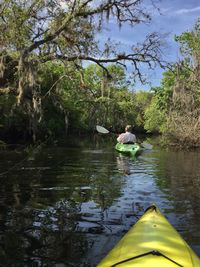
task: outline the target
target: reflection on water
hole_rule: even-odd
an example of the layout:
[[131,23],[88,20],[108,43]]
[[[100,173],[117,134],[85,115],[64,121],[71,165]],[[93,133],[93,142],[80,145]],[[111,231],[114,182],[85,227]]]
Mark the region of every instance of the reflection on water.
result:
[[[131,162],[129,158],[121,153],[118,153],[120,154],[116,157],[117,161],[117,164],[118,170],[122,172],[125,175],[130,175],[131,173],[130,169],[131,167]],[[135,157],[134,160],[136,159]]]
[[[9,173],[1,176],[0,195],[0,266],[95,266],[101,259],[143,213],[147,206],[155,202],[171,222],[192,247],[200,256],[200,209],[199,205],[200,195],[200,152],[184,152],[166,151],[156,148],[144,152],[134,160],[118,153],[114,150],[114,144],[111,140],[106,143],[104,138],[103,140],[82,141],[73,146],[65,145],[54,147],[44,148],[13,168]],[[12,167],[26,156],[18,151],[0,151],[1,160],[0,165],[1,173]]]

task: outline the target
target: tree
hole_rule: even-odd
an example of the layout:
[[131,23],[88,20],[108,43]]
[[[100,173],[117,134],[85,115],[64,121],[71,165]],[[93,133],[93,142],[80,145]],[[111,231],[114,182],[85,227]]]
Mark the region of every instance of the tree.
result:
[[165,130],[166,129],[167,115],[164,111],[158,108],[159,99],[158,96],[155,95],[152,99],[151,103],[147,108],[145,111],[144,118],[145,118],[144,127],[147,132],[156,133],[163,133]]
[[153,88],[154,96],[151,104],[145,115],[146,120],[145,123],[145,128],[150,131],[156,130],[163,133],[173,143],[185,146],[199,146],[200,136],[200,93],[200,56],[200,21],[199,19],[192,30],[187,32],[183,32],[180,36],[176,36],[176,41],[180,43],[180,50],[183,56],[183,60],[173,65],[171,69],[163,74],[163,78],[160,87]]
[[135,121],[136,127],[143,131],[144,129],[144,123],[145,119],[144,117],[146,110],[149,106],[151,102],[153,95],[151,92],[139,91],[135,93]]
[[93,64],[84,69],[83,73],[84,81],[84,90],[79,90],[85,93],[85,97],[82,98],[84,106],[82,109],[82,115],[85,114],[85,119],[86,123],[90,128],[94,128],[94,124],[98,123],[108,127],[115,127],[118,129],[127,121],[132,120],[133,115],[134,111],[133,93],[128,91],[129,82],[125,74],[125,71],[122,66],[108,65],[107,68],[111,76],[109,79],[105,75],[105,71],[99,66]]
[[172,88],[173,92],[173,104],[169,116],[169,127],[172,134],[175,140],[184,145],[186,144],[190,146],[198,146],[200,139],[200,133],[199,135],[200,127],[200,84],[200,28],[200,20],[197,20],[196,24],[192,30],[188,32],[183,32],[180,36],[176,36],[176,41],[180,42],[180,50],[185,59],[180,63],[182,64],[177,64],[177,73],[176,78],[174,84]]
[[[33,133],[33,139],[36,140],[37,122],[40,120],[42,107],[40,87],[40,83],[37,79],[38,75],[38,71],[45,62],[52,61],[60,61],[67,66],[71,61],[80,70],[83,61],[93,62],[102,67],[109,78],[109,72],[106,66],[107,63],[113,63],[120,64],[125,67],[125,62],[131,62],[134,74],[143,82],[143,77],[140,68],[142,64],[148,65],[151,69],[157,65],[164,66],[161,57],[160,48],[162,41],[158,33],[152,33],[147,36],[143,43],[139,44],[133,45],[128,53],[115,50],[111,42],[104,45],[103,50],[95,38],[97,32],[102,30],[104,19],[116,18],[117,22],[120,27],[126,23],[132,26],[151,20],[150,16],[144,9],[143,0],[103,0],[99,1],[89,0],[70,0],[65,2],[60,0],[42,0],[38,1],[34,0],[26,1],[3,0],[0,9],[0,27],[1,35],[0,39],[1,55],[0,73],[3,83],[0,87],[7,88],[10,92],[14,88],[17,93],[18,104],[22,105],[30,117],[30,123]],[[4,77],[8,74],[15,78],[13,83]],[[15,69],[14,74],[10,69],[10,65],[14,65]],[[9,58],[9,66],[7,63]]]
[[175,36],[175,40],[180,43],[181,47],[180,46],[180,50],[183,56],[188,59],[191,65],[193,65],[193,68],[199,66],[200,62],[200,19],[198,19],[192,31],[183,32],[180,36]]

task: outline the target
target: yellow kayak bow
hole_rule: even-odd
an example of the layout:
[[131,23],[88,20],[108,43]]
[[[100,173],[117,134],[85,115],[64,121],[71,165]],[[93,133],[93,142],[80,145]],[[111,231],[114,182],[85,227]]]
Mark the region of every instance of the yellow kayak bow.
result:
[[200,260],[196,254],[183,239],[175,229],[163,215],[155,204],[147,209],[143,215],[138,221],[119,242],[99,264],[98,267],[109,267],[113,266],[126,267],[130,266],[139,267],[175,267],[179,266],[184,267],[200,267]]

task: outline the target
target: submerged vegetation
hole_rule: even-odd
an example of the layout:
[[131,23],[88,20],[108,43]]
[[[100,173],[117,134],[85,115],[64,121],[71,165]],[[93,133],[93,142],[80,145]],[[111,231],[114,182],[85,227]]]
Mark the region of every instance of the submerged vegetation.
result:
[[[68,1],[65,5],[60,1],[4,1],[0,8],[0,28],[1,32],[0,45],[0,139],[4,142],[33,142],[48,138],[57,139],[67,134],[82,134],[94,132],[96,123],[120,132],[126,123],[135,124],[135,130],[162,134],[169,139],[171,143],[192,146],[197,146],[200,142],[200,79],[200,20],[196,23],[193,30],[176,37],[176,41],[179,42],[183,58],[181,62],[176,63],[163,74],[163,78],[159,87],[153,88],[148,92],[139,91],[135,87],[135,79],[145,82],[141,66],[146,65],[151,69],[159,66],[164,68],[169,65],[161,59],[162,36],[157,33],[152,33],[145,37],[141,44],[132,45],[129,51],[125,52],[111,41],[99,44],[96,37],[103,28],[103,24],[114,15],[120,27],[127,22],[132,26],[140,23],[149,22],[151,18],[149,14],[143,11],[143,1],[112,1],[98,1],[95,6],[91,1]],[[132,64],[132,77],[126,77],[126,63]]]

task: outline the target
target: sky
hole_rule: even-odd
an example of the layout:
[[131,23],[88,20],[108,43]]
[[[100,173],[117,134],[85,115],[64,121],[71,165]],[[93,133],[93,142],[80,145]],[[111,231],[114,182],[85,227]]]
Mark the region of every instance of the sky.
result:
[[[110,38],[115,41],[122,43],[123,49],[126,50],[130,44],[136,43],[141,40],[145,39],[146,34],[156,31],[164,34],[167,33],[166,42],[166,46],[163,52],[163,57],[171,62],[177,62],[181,57],[178,44],[174,40],[174,35],[179,35],[184,32],[192,30],[198,18],[200,18],[200,0],[156,0],[156,6],[161,10],[159,12],[151,6],[147,4],[146,9],[150,10],[152,16],[152,20],[150,24],[144,24],[133,27],[126,25],[119,29],[114,20],[104,27],[104,30],[101,34],[101,40],[104,41],[108,38]],[[144,69],[145,74],[150,82],[152,86],[159,86],[160,82],[162,78],[162,72],[164,71],[157,67],[156,70],[152,72],[147,69]],[[145,90],[149,90],[150,86],[148,85],[141,85],[140,83],[136,83],[136,89]]]

